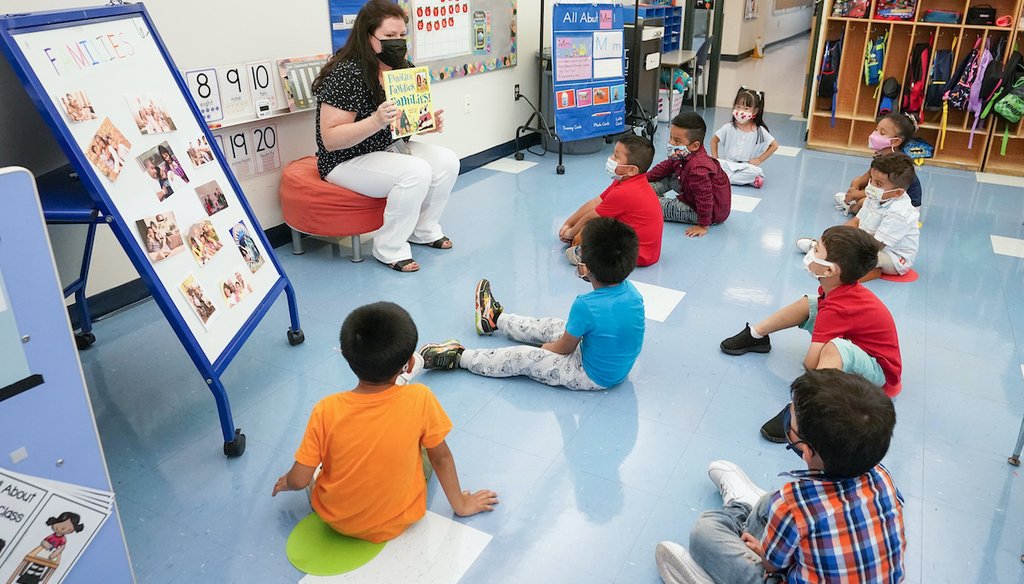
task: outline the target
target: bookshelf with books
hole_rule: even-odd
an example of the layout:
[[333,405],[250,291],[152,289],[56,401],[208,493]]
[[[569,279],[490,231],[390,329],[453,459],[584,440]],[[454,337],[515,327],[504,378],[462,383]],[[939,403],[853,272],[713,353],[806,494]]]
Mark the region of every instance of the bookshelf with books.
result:
[[[920,43],[930,43],[927,73],[931,75],[936,53],[942,50],[953,50],[953,72],[979,41],[982,48],[989,44],[993,53],[1000,40],[1008,40],[1003,62],[1013,50],[1013,40],[1022,41],[1018,30],[1022,0],[917,0],[916,5],[910,0],[903,2],[909,20],[890,20],[877,18],[881,2],[893,6],[893,0],[847,0],[846,5],[861,4],[860,17],[835,16],[834,4],[843,5],[842,0],[828,0],[813,72],[814,84],[808,122],[808,148],[842,153],[871,154],[865,140],[874,128],[882,99],[881,84],[889,77],[895,78],[901,86],[900,96],[894,100],[894,110],[898,112],[915,46]],[[949,107],[947,116],[944,141],[941,148],[942,109],[923,109],[917,136],[935,147],[935,154],[925,163],[976,171],[982,169],[1024,175],[1024,129],[1020,123],[1011,125],[1009,143],[1005,157],[998,154],[1006,121],[992,114],[980,120],[974,129],[975,114]],[[818,96],[819,74],[826,42],[840,38],[843,42],[838,70],[834,112],[831,98]],[[871,42],[883,35],[888,35],[878,86],[868,86],[865,82],[865,52]],[[1013,18],[1007,27],[965,24],[969,8],[990,4],[997,15]],[[959,23],[925,22],[921,20],[929,10],[960,14]]]

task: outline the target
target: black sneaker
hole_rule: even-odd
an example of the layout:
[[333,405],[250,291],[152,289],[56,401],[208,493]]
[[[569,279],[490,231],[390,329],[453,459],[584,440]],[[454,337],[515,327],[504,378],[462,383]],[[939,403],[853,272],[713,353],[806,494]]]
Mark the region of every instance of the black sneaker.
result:
[[475,294],[475,320],[477,333],[480,335],[489,335],[497,329],[497,320],[503,310],[502,306],[493,296],[489,281],[485,279],[481,279],[478,283]]
[[457,340],[452,339],[441,343],[424,345],[419,352],[424,360],[424,369],[453,369],[457,367],[464,348]]
[[764,424],[760,430],[762,437],[771,442],[776,443],[786,443],[786,429],[784,426],[784,420],[785,414],[789,407],[788,403],[778,414]]
[[768,334],[757,340],[751,335],[749,322],[744,329],[739,333],[721,342],[720,346],[722,351],[731,355],[741,355],[749,352],[766,353],[771,350],[771,344]]

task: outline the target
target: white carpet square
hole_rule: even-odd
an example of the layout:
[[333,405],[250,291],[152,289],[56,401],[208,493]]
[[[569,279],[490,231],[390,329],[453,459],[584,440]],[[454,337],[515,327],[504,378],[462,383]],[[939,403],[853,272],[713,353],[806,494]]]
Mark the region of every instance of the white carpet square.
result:
[[760,198],[743,195],[733,194],[732,197],[732,205],[731,210],[733,211],[749,213],[753,211],[761,201]]
[[537,165],[537,162],[529,161],[519,161],[512,158],[503,158],[487,164],[482,167],[489,170],[517,174]]
[[660,322],[664,322],[685,295],[685,292],[631,280],[634,285],[643,297],[644,301],[646,318]]
[[1016,257],[1020,258],[1024,258],[1024,240],[1020,239],[994,235],[990,235],[993,250],[996,254]]

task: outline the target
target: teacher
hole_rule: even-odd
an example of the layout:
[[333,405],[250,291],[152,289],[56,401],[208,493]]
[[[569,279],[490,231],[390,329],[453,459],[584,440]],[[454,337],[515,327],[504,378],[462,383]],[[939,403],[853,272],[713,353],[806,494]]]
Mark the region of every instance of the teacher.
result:
[[[373,256],[397,272],[416,272],[420,267],[412,258],[410,242],[439,249],[450,249],[453,243],[442,233],[439,220],[459,173],[460,162],[455,153],[444,147],[418,142],[392,139],[390,124],[400,116],[398,106],[386,100],[382,82],[384,71],[412,66],[407,59],[406,16],[402,8],[389,0],[370,0],[359,11],[346,44],[327,62],[311,86],[318,103],[316,126],[318,169],[324,180],[370,197],[387,197],[382,226],[373,236]],[[437,132],[443,129],[442,109],[435,112]]]

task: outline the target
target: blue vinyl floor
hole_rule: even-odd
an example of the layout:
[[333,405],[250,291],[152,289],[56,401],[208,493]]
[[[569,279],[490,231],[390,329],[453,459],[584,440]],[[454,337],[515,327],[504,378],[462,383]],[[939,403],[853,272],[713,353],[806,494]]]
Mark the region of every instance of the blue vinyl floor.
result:
[[[719,341],[814,288],[792,241],[843,221],[830,197],[869,165],[867,159],[802,150],[795,157],[775,156],[767,162],[765,188],[735,187],[734,193],[762,199],[751,213],[737,212],[703,239],[686,239],[681,224],[666,224],[661,262],[634,272],[633,280],[687,293],[664,322],[648,321],[644,348],[626,383],[607,391],[585,394],[547,387],[524,379],[485,379],[464,371],[423,375],[455,424],[449,439],[465,489],[493,488],[502,499],[496,512],[458,520],[494,536],[462,583],[659,583],[653,557],[655,544],[664,538],[684,542],[699,511],[721,505],[718,492],[705,473],[708,462],[722,457],[739,463],[766,489],[782,485],[778,473],[802,465],[792,454],[759,438],[758,427],[787,401],[788,385],[799,373],[809,339],[801,330],[773,334],[773,352],[732,358],[719,352]],[[285,539],[309,506],[301,492],[269,497],[275,479],[288,469],[313,403],[329,393],[353,387],[356,380],[337,350],[340,322],[356,306],[383,299],[398,302],[413,314],[423,343],[456,337],[470,346],[501,346],[504,338],[477,338],[472,319],[474,283],[489,277],[497,298],[513,313],[565,317],[575,295],[589,290],[566,263],[555,232],[566,216],[609,184],[602,165],[612,146],[596,154],[566,157],[567,174],[554,174],[555,155],[526,157],[539,164],[517,175],[480,168],[461,176],[442,222],[455,250],[414,249],[423,270],[413,275],[398,274],[371,260],[355,265],[324,242],[309,241],[302,257],[283,247],[276,250],[297,292],[306,343],[294,348],[286,343],[287,311],[283,295],[228,369],[225,380],[236,422],[249,437],[244,457],[225,459],[213,399],[154,303],[148,301],[96,324],[97,343],[81,356],[138,581],[145,584],[192,582],[295,583],[303,576],[285,559]],[[895,400],[899,423],[887,461],[906,500],[908,583],[1024,583],[1024,486],[1018,469],[1007,465],[1024,409],[1024,259],[994,254],[989,235],[1024,238],[1024,189],[978,182],[975,174],[927,166],[920,169],[925,198],[917,283],[870,282],[896,319],[902,345],[904,391]],[[767,116],[779,144],[802,148],[803,125],[785,116]],[[435,479],[430,484],[429,509],[450,517],[451,511]],[[726,110],[707,110],[709,128],[725,123]],[[668,134],[663,124],[656,139],[659,160]]]

